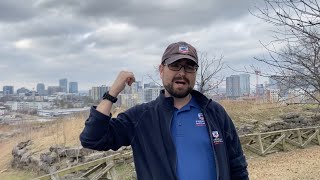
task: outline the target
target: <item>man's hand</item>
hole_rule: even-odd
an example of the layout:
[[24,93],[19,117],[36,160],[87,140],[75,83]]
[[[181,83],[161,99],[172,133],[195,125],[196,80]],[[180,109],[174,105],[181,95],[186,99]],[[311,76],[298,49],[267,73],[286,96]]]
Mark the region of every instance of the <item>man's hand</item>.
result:
[[128,71],[121,71],[118,75],[116,79],[110,88],[109,93],[111,95],[115,97],[117,97],[120,92],[125,88],[125,87],[127,83],[130,87],[134,81],[135,83],[135,78],[133,73]]
[[[118,75],[116,79],[112,85],[109,90],[109,94],[112,96],[117,97],[120,92],[125,88],[125,87],[127,83],[130,87],[134,81],[135,83],[135,78],[133,73],[131,72],[125,71],[121,71]],[[96,110],[104,114],[109,116],[112,106],[112,102],[107,100],[104,100],[100,102],[101,103],[97,106]]]

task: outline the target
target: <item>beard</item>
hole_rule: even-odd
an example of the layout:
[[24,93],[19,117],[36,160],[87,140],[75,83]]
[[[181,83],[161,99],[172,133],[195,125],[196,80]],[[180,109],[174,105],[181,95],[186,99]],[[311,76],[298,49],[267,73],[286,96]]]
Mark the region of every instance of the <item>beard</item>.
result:
[[186,87],[188,88],[183,90],[179,89],[174,89],[173,84],[174,86],[174,81],[178,80],[182,80],[182,79],[188,83],[186,84],[190,85],[190,81],[187,78],[183,77],[177,77],[179,78],[174,78],[171,83],[165,84],[164,83],[164,87],[168,93],[172,96],[176,98],[183,98],[189,95],[193,89],[194,88],[190,86]]

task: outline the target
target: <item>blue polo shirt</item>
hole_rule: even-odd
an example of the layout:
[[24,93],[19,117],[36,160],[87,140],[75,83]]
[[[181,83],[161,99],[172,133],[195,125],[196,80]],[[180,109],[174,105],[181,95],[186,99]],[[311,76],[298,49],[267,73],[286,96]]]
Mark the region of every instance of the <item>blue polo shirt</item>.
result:
[[210,140],[209,134],[204,120],[204,117],[199,106],[193,97],[189,103],[180,109],[175,109],[173,118],[171,126],[171,132],[174,143],[176,147],[177,157],[177,172],[179,180],[216,180],[216,170],[213,150],[211,145]]

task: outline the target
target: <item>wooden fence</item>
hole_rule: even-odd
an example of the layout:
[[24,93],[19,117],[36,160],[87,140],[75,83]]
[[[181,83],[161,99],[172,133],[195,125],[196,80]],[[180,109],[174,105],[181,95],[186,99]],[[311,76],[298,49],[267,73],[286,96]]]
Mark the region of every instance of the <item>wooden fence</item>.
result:
[[300,148],[305,148],[310,145],[320,145],[320,127],[311,127],[307,128],[300,128],[284,130],[275,131],[262,133],[257,133],[244,135],[240,136],[241,144],[242,142],[243,147],[259,155],[264,156],[270,153],[281,151],[288,151],[290,145]]
[[92,180],[105,179],[110,179],[106,176],[108,176],[113,180],[118,180],[117,174],[115,168],[115,164],[121,162],[132,162],[132,152],[129,152],[125,153],[118,153],[113,155],[89,162],[72,167],[57,171],[53,173],[42,176],[34,179],[35,180],[58,180],[62,177],[68,174],[74,173],[80,171],[86,170],[86,172],[76,179],[88,179]]

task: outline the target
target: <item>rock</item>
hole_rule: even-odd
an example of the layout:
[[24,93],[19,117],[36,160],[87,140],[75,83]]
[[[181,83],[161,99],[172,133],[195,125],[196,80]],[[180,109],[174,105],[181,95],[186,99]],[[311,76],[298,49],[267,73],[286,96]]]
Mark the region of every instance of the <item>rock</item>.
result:
[[254,119],[248,119],[246,122],[249,124],[255,125],[258,124],[259,121]]
[[50,173],[49,170],[50,165],[48,163],[41,161],[40,160],[39,169],[39,170],[44,171],[46,173]]
[[21,157],[22,157],[22,155],[26,153],[28,150],[26,149],[21,149],[16,152],[16,156]]
[[308,116],[304,118],[302,123],[309,126],[314,125],[315,125],[316,120],[309,116],[308,118]]
[[31,161],[30,158],[31,155],[30,152],[27,152],[23,154],[20,160],[20,163],[24,165],[26,165],[30,164]]
[[53,173],[57,171],[58,169],[59,171],[59,166],[53,165],[51,166],[49,166],[48,169],[49,173]]
[[94,153],[84,157],[83,161],[81,162],[87,162],[91,161],[105,157],[105,153],[103,152],[97,152],[99,153]]
[[72,148],[70,149],[66,149],[65,152],[67,157],[70,158],[75,158],[80,156],[80,149],[78,148]]
[[240,125],[240,127],[238,129],[238,133],[241,134],[247,134],[255,132],[254,131],[255,126],[250,124],[242,124],[244,125]]
[[104,152],[105,156],[109,156],[117,153],[117,151],[109,150],[110,151],[106,151]]
[[95,152],[96,152],[96,151],[89,149],[81,147],[76,147],[78,148],[74,148],[66,149],[65,152],[67,157],[70,158],[74,158],[86,156]]
[[79,154],[82,156],[86,156],[96,152],[99,152],[94,150],[81,147],[79,148],[80,150]]
[[314,121],[315,122],[320,122],[320,115],[314,115],[316,116],[312,116],[312,118]]
[[284,122],[289,123],[293,123],[302,124],[302,123],[304,119],[303,117],[294,117],[296,118],[284,119]]
[[55,153],[51,152],[47,152],[45,153],[41,153],[40,156],[40,160],[49,164],[53,164],[53,163],[57,162],[58,158],[58,155]]
[[40,163],[40,157],[32,155],[33,156],[30,156],[29,160],[30,158],[30,163],[32,166],[39,167]]
[[12,151],[12,155],[14,156],[18,156],[17,155],[19,149],[20,148],[16,146],[14,147],[13,147]]
[[290,113],[283,114],[279,116],[280,118],[285,119],[289,119],[298,118],[300,116],[299,113],[292,112],[288,112]]
[[130,164],[132,168],[135,168],[135,166],[134,162],[131,162]]
[[66,157],[66,147],[59,145],[54,145],[56,146],[51,146],[49,149],[50,152],[54,152],[55,153],[60,157]]
[[267,131],[263,131],[263,132],[274,131],[285,129],[284,126],[286,124],[283,120],[279,119],[274,119],[274,120],[263,122],[263,125],[269,129]]
[[133,179],[137,179],[136,171],[133,171],[132,173],[132,177]]
[[32,141],[31,143],[31,140],[26,140],[28,141],[21,142],[15,147],[19,147],[17,148],[22,149],[29,145],[31,145]]
[[11,167],[16,168],[18,168],[20,164],[20,158],[16,156],[14,156],[11,162]]
[[284,121],[280,119],[275,119],[273,120],[268,121],[264,122],[263,121],[263,125],[264,125],[269,128],[279,125],[283,125],[284,123]]

